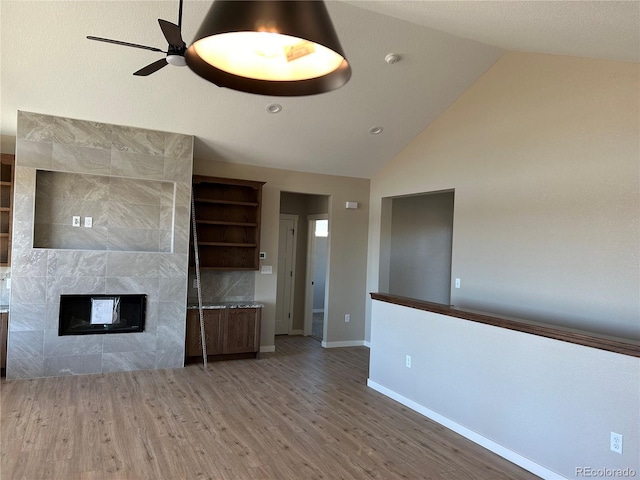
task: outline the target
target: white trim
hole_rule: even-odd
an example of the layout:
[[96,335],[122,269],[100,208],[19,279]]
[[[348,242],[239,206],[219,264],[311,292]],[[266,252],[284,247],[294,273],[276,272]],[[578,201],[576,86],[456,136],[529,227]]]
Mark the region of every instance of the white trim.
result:
[[295,330],[291,330],[289,333],[289,335],[303,335],[303,330],[301,329],[297,329]]
[[[315,237],[312,233],[315,220],[329,220],[329,213],[323,213],[321,214],[311,214],[306,216],[308,228],[307,237],[307,259],[304,314],[304,335],[308,336],[312,334],[312,313],[318,313],[313,308],[313,293],[314,263]],[[324,308],[320,311],[325,312],[327,309],[329,289],[328,291],[330,254],[328,249],[327,254],[327,261],[325,277],[325,295]],[[326,337],[327,321],[327,316],[325,313],[323,321],[323,337]],[[331,207],[331,201],[329,196],[329,210]]]
[[370,341],[366,341],[365,339],[364,344],[364,346],[370,348],[371,348],[371,343]]
[[567,479],[552,471],[493,441],[417,403],[369,379],[366,382],[369,387],[440,424],[513,463],[534,474],[544,479],[552,480]]
[[362,340],[355,340],[353,341],[344,341],[328,342],[322,341],[322,347],[327,348],[347,347],[360,346],[364,346],[364,341]]
[[270,345],[272,346],[261,346],[260,349],[260,353],[268,353],[275,352],[275,345]]
[[[286,275],[286,271],[281,271],[278,268],[277,276],[284,275],[285,277],[284,285],[289,285],[288,293],[289,295],[289,305],[283,305],[283,314],[287,308],[289,316],[286,320],[287,324],[287,335],[291,334],[293,318],[295,296],[296,268],[296,256],[298,233],[298,225],[299,215],[279,213],[279,230],[280,228],[280,223],[284,220],[289,220],[293,222],[292,249],[290,261],[290,270],[291,274],[288,278]],[[278,242],[283,241],[279,237]],[[280,242],[277,246],[279,251]]]
[[312,313],[323,313],[324,311],[324,309],[312,309]]

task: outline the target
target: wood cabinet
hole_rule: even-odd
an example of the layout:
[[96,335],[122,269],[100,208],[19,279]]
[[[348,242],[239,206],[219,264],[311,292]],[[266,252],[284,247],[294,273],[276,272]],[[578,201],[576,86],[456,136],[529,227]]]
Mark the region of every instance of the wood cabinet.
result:
[[259,352],[260,342],[260,320],[261,308],[230,308],[226,310],[226,321],[223,322],[223,354],[251,353],[255,353]]
[[[260,334],[261,308],[257,307],[250,308],[226,308],[204,309],[203,314],[206,347],[208,360],[214,360],[257,357],[260,349]],[[202,352],[200,336],[200,330],[199,313],[197,309],[188,309],[187,314],[185,353],[187,363],[202,362]]]
[[9,266],[11,257],[11,237],[12,215],[13,188],[14,170],[14,155],[2,154],[0,157],[0,266]]
[[8,323],[8,313],[0,313],[0,366],[1,374],[5,376],[6,362],[7,343]]
[[[223,322],[225,309],[205,309],[203,313],[204,326],[207,355],[215,355],[222,354]],[[200,335],[200,323],[198,310],[192,310],[187,311],[186,339],[185,352],[187,357],[202,357],[202,345]]]
[[[193,176],[194,209],[195,213],[200,269],[235,270],[258,270],[259,261],[261,206],[262,186],[265,182],[259,182],[200,176]],[[191,248],[190,265],[195,266],[193,247]]]

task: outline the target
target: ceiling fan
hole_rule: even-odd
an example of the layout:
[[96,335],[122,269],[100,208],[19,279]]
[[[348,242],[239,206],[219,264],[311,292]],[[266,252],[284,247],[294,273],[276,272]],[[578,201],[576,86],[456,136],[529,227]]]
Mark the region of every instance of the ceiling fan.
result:
[[158,19],[159,24],[164,36],[168,43],[168,50],[164,51],[158,48],[137,44],[116,40],[92,36],[87,36],[87,39],[148,50],[156,52],[165,53],[166,57],[156,61],[148,65],[133,73],[133,75],[140,76],[147,76],[159,70],[169,64],[177,66],[186,66],[184,55],[186,49],[186,45],[182,38],[181,32],[182,14],[183,0],[180,0],[179,5],[178,23],[177,25],[162,19]]

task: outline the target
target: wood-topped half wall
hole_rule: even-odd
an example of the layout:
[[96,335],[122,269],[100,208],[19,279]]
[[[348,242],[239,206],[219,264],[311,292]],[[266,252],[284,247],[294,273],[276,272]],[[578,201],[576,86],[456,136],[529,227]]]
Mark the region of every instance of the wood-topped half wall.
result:
[[381,293],[371,293],[372,299],[463,319],[475,322],[513,330],[585,346],[636,357],[640,357],[640,342],[616,337],[610,337],[577,330],[565,329],[549,324],[545,325],[537,322],[503,317],[492,314],[461,310],[454,307],[405,297]]

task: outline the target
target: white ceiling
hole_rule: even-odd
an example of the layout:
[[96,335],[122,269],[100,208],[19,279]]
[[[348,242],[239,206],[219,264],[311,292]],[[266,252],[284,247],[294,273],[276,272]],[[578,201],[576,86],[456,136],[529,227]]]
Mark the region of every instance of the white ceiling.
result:
[[[640,62],[640,2],[532,1],[327,1],[335,27],[354,72],[349,84],[339,90],[309,97],[283,98],[246,94],[216,87],[184,68],[168,66],[149,77],[134,77],[131,73],[163,56],[156,53],[86,40],[87,34],[165,48],[157,18],[177,22],[177,1],[0,1],[0,131],[5,152],[15,134],[17,109],[96,121],[196,135],[196,157],[302,171],[369,178],[417,136],[506,51],[515,50]],[[183,24],[184,40],[189,43],[212,2],[185,0]],[[383,61],[386,53],[400,53],[402,61],[390,66]],[[266,106],[275,102],[284,106],[280,114],[267,113]],[[367,133],[372,126],[383,126],[385,131],[376,136]]]

